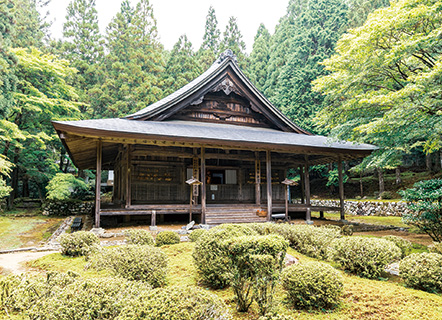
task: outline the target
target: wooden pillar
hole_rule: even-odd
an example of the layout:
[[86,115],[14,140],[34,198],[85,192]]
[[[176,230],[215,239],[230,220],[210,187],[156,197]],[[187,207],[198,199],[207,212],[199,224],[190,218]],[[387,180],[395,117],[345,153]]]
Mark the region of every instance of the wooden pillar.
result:
[[267,189],[267,221],[271,221],[272,215],[272,190],[271,169],[271,153],[268,149],[266,152],[266,169]]
[[345,220],[345,216],[344,197],[344,188],[343,183],[342,160],[342,156],[339,156],[338,159],[338,171],[339,189],[340,209],[340,218],[343,222]]
[[95,227],[98,228],[100,227],[100,204],[101,198],[100,200],[101,180],[102,156],[102,142],[100,138],[97,142],[96,157],[96,182],[95,187],[96,191],[95,198]]
[[320,217],[318,218],[323,219],[324,219],[324,211],[320,211]]
[[305,192],[305,203],[307,207],[306,212],[306,223],[308,224],[312,224],[311,217],[311,212],[310,193],[310,187],[309,172],[309,168],[308,157],[306,154],[305,159],[304,172]]
[[261,191],[260,187],[261,181],[261,163],[259,159],[259,152],[255,152],[255,198],[255,202],[257,205],[261,205]]
[[152,210],[151,215],[151,226],[156,226],[156,210]]
[[305,183],[304,174],[304,170],[303,166],[300,166],[299,168],[300,176],[301,198],[301,203],[304,204],[305,202]]
[[205,154],[205,148],[201,146],[201,183],[202,181],[201,190],[201,223],[205,225],[206,219],[206,175]]
[[127,158],[126,161],[126,208],[129,208],[131,205],[131,147],[129,144],[126,149]]

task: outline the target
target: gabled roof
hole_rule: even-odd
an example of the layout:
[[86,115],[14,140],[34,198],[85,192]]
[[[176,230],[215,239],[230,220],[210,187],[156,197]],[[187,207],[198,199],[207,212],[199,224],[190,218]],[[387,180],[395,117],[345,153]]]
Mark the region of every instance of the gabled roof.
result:
[[[229,48],[215,62],[208,70],[192,81],[180,89],[166,97],[137,112],[127,116],[124,118],[132,120],[150,120],[163,121],[170,117],[170,115],[187,106],[200,102],[206,93],[223,85],[226,78],[226,73],[231,72],[241,83],[241,88],[252,102],[254,107],[264,114],[277,127],[284,131],[311,135],[311,133],[295,124],[276,108],[250,81],[239,68],[236,62],[236,57]],[[174,107],[176,109],[171,111]]]

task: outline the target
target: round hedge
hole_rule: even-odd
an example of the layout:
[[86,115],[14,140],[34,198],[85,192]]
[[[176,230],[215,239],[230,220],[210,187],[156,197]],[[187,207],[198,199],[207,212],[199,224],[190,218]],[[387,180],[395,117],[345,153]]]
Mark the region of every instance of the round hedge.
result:
[[208,231],[204,229],[195,229],[197,230],[193,230],[189,235],[189,238],[191,242],[196,242],[202,234],[203,234]]
[[383,271],[385,266],[401,257],[401,250],[392,242],[384,239],[360,237],[353,236],[336,239],[331,243],[331,247],[329,251],[330,258],[341,264],[344,269],[363,277],[372,278],[379,277]]
[[107,248],[91,257],[91,266],[97,269],[108,269],[115,275],[120,276],[129,280],[138,280],[146,282],[153,287],[158,287],[166,284],[167,266],[168,262],[167,255],[158,248],[147,245],[125,245],[112,248]]
[[197,270],[203,281],[208,285],[215,288],[221,288],[226,286],[229,281],[229,270],[227,266],[227,261],[223,249],[223,241],[230,238],[248,235],[257,235],[257,233],[249,227],[242,225],[224,224],[209,230],[201,235],[195,244],[193,255],[194,262]]
[[431,253],[435,253],[442,254],[442,243],[438,242],[433,242],[433,244],[429,246],[428,247],[429,252]]
[[156,246],[170,245],[180,243],[180,237],[176,232],[172,231],[161,231],[156,237]]
[[406,285],[413,288],[435,293],[442,292],[442,255],[435,253],[414,253],[404,258],[399,264],[400,275],[403,279]]
[[86,256],[93,252],[97,249],[100,244],[100,240],[94,233],[86,231],[79,231],[74,233],[68,234],[63,234],[58,238],[61,248],[61,254],[68,256]]
[[137,300],[126,306],[117,319],[120,320],[165,320],[203,320],[207,319],[216,320],[225,320],[230,319],[227,307],[221,299],[206,290],[190,286],[171,286],[166,288],[155,289],[141,295]]
[[132,230],[127,230],[124,232],[128,244],[149,245],[154,245],[155,243],[154,239],[152,235],[149,231],[141,229],[130,229]]
[[333,308],[338,303],[343,291],[343,279],[339,272],[329,265],[321,262],[311,261],[313,262],[300,263],[292,265],[284,269],[281,276],[283,288],[286,290],[289,301],[297,308],[306,309]]
[[397,236],[391,235],[387,235],[382,238],[390,241],[397,245],[398,247],[401,251],[401,258],[403,258],[410,254],[412,249],[412,243],[408,240]]

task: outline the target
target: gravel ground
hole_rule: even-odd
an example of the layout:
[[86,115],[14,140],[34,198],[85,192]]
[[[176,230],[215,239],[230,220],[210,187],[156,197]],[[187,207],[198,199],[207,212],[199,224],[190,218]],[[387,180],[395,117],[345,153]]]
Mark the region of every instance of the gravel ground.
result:
[[31,251],[25,252],[20,252],[4,254],[0,254],[0,267],[3,268],[3,273],[6,274],[10,273],[14,274],[18,274],[23,273],[27,271],[26,267],[24,265],[25,262],[35,260],[49,254],[54,253],[54,251],[37,251],[39,252]]

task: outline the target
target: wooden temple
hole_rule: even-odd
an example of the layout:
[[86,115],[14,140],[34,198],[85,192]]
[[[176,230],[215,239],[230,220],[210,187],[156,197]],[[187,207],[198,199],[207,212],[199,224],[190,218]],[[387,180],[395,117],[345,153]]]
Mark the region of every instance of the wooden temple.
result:
[[[97,176],[95,216],[95,225],[99,227],[101,218],[107,216],[145,216],[156,226],[157,217],[173,214],[186,214],[204,224],[268,221],[272,219],[272,214],[285,212],[286,185],[282,184],[289,168],[300,168],[304,201],[299,204],[288,204],[288,213],[305,212],[306,221],[311,222],[311,211],[340,211],[344,221],[344,196],[342,176],[342,161],[368,156],[376,147],[371,145],[332,141],[327,137],[314,135],[301,128],[287,118],[262,95],[240,70],[231,51],[227,50],[206,72],[176,92],[153,104],[125,118],[71,121],[54,121],[53,125],[75,165],[80,169],[95,169]],[[313,207],[310,202],[309,165],[338,163],[340,207]],[[114,170],[113,204],[106,206],[100,204],[101,170]]]

